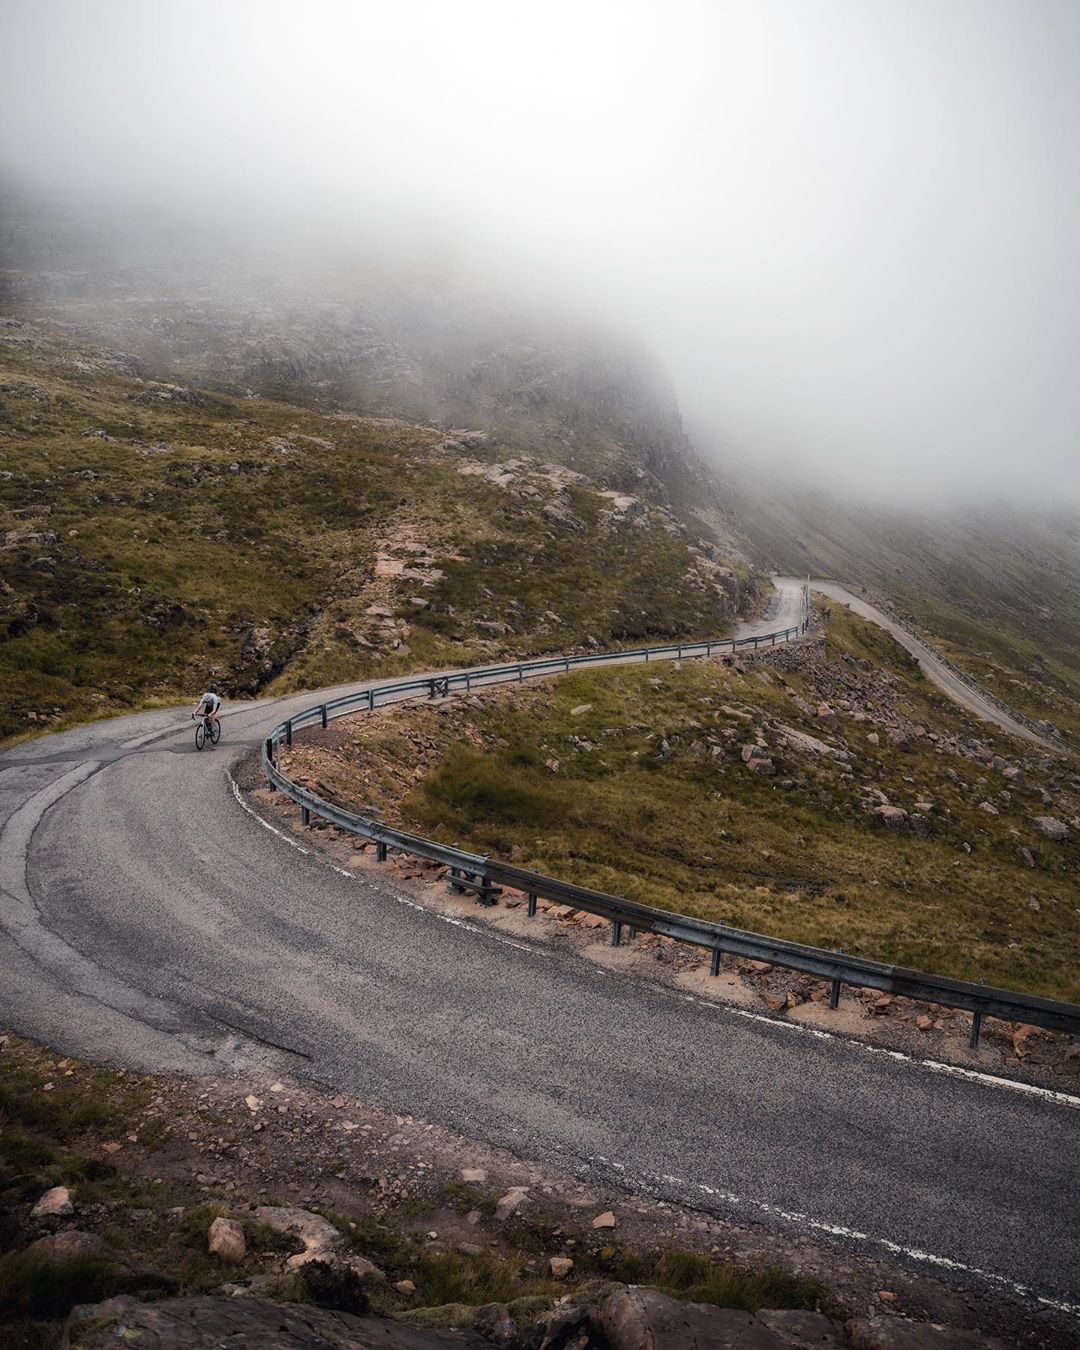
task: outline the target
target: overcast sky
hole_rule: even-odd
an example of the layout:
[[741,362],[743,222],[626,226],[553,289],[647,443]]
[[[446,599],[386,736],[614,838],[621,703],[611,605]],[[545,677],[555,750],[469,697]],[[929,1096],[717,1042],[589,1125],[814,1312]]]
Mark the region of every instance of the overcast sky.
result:
[[567,297],[642,336],[670,368],[687,420],[742,457],[797,465],[824,483],[871,486],[882,496],[975,484],[981,491],[1080,502],[1080,3],[1054,0],[572,0],[392,0],[0,0],[0,165],[112,197],[127,191],[233,217],[251,209],[320,221],[374,219],[392,231],[446,233],[483,278]]

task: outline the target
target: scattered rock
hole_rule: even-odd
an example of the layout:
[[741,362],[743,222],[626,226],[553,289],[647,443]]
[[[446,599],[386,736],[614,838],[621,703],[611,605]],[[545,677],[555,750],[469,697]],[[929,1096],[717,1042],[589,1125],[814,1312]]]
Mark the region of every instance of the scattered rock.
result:
[[512,1187],[497,1201],[495,1215],[497,1220],[504,1220],[514,1213],[528,1201],[528,1187]]
[[56,1186],[45,1192],[33,1208],[30,1217],[39,1218],[70,1215],[74,1213],[74,1206],[68,1189],[63,1186]]
[[984,800],[979,803],[977,809],[991,816],[995,817],[1000,815],[998,808],[988,801]]
[[225,1261],[238,1262],[244,1259],[247,1249],[243,1226],[238,1221],[222,1217],[216,1217],[210,1226],[208,1233],[208,1251]]
[[894,830],[907,830],[909,819],[908,812],[902,808],[890,805],[880,805],[874,808],[873,813],[880,818],[887,827]]
[[571,709],[570,714],[572,717],[576,717],[592,711],[593,704],[582,704]]
[[595,1229],[613,1229],[616,1225],[616,1217],[611,1210],[601,1213],[592,1220],[592,1227]]
[[574,1262],[572,1258],[556,1256],[549,1259],[549,1269],[554,1279],[562,1279],[566,1277],[574,1267]]
[[1037,830],[1053,842],[1061,843],[1066,841],[1069,835],[1069,828],[1063,821],[1047,816],[1040,816],[1032,819]]
[[463,1182],[471,1184],[483,1184],[487,1179],[487,1173],[486,1169],[480,1168],[466,1168],[461,1170],[461,1178]]

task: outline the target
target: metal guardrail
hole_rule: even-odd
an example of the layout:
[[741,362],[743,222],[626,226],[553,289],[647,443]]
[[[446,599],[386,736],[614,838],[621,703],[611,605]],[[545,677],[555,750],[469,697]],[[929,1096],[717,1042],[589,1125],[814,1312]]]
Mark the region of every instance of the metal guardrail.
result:
[[339,806],[292,782],[276,762],[278,745],[291,745],[296,732],[308,726],[326,727],[334,718],[419,697],[432,698],[567,672],[587,666],[631,664],[655,660],[692,658],[776,646],[803,635],[809,626],[808,614],[798,626],[755,637],[677,644],[615,652],[543,659],[377,684],[359,692],[314,705],[276,727],[264,741],[261,753],[263,769],[272,788],[282,792],[300,806],[305,825],[315,815],[348,832],[374,841],[378,860],[384,862],[390,849],[447,867],[447,882],[456,890],[472,892],[481,903],[493,904],[504,886],[521,891],[527,898],[529,916],[535,915],[539,898],[595,914],[611,922],[611,943],[619,946],[626,930],[661,935],[711,952],[711,973],[718,974],[723,953],[753,959],[830,981],[829,1008],[837,1008],[842,985],[862,987],[972,1012],[971,1046],[977,1045],[983,1017],[989,1016],[1080,1035],[1080,1006],[957,980],[796,943],[650,907],[427,839]]
[[[858,598],[858,590],[862,590],[864,596],[926,651],[970,689],[1010,718],[1046,742],[1050,742],[1079,755],[1080,745],[1072,741],[1051,723],[1038,721],[1014,708],[978,681],[969,672],[958,666],[882,598],[870,590],[845,581],[836,582]],[[831,578],[819,578],[823,581],[835,580]]]

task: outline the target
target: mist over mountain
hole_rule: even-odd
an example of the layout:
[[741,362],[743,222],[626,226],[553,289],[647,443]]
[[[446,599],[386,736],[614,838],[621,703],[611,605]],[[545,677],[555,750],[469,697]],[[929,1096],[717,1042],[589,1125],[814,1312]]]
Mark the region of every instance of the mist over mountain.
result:
[[287,3],[187,4],[180,16],[131,0],[90,7],[64,0],[12,0],[0,20],[0,165],[75,202],[166,220],[177,241],[206,220],[241,235],[255,258],[267,227],[289,228],[329,275],[365,253],[370,273],[391,273],[397,251],[424,256],[477,290],[596,317],[657,355],[687,416],[739,456],[804,472],[830,490],[916,503],[998,494],[1044,504],[1080,498],[1075,362],[1080,275],[1076,263],[1080,14],[1069,4],[867,4],[830,0],[814,6],[678,3],[661,18],[650,4],[549,5],[542,16],[478,0],[450,8],[420,0],[382,9],[321,0],[303,21]]

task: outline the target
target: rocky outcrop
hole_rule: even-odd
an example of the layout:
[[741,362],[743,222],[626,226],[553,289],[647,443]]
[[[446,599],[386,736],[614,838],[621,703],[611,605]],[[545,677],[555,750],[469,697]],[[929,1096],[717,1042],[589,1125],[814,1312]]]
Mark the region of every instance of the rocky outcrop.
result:
[[225,1344],[232,1350],[481,1350],[491,1344],[470,1332],[426,1330],[378,1317],[362,1317],[305,1305],[268,1303],[256,1299],[200,1296],[143,1304],[129,1298],[116,1298],[100,1304],[79,1306],[72,1312],[63,1341],[64,1350],[112,1350],[119,1344],[136,1344],[143,1350],[216,1350]]

